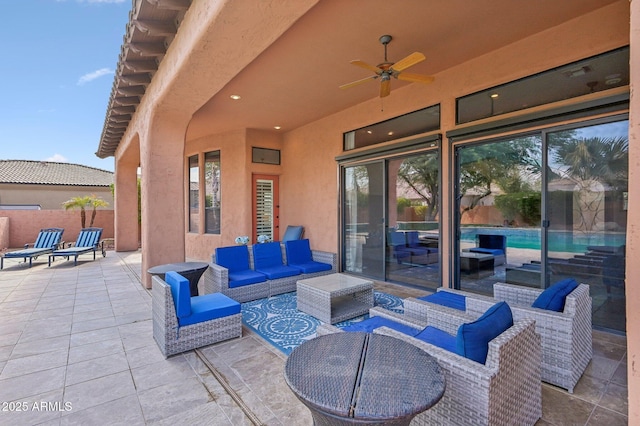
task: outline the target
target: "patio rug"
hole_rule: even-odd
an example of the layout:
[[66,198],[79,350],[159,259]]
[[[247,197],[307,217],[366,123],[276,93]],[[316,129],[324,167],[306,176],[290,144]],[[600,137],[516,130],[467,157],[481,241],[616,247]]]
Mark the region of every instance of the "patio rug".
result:
[[[242,303],[242,309],[243,323],[285,354],[289,355],[292,350],[303,342],[316,336],[316,329],[322,322],[314,317],[296,309],[296,292],[291,292],[263,299]],[[374,291],[374,305],[382,307],[396,312],[403,313],[403,303],[401,298],[386,293]],[[369,317],[368,314],[333,325],[341,328]]]

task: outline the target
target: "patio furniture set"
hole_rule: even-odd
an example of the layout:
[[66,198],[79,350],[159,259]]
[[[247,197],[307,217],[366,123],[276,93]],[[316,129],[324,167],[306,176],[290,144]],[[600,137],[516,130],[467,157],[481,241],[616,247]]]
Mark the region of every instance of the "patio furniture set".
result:
[[[317,337],[295,348],[285,363],[285,379],[296,396],[310,408],[316,424],[407,424],[413,418],[413,424],[534,424],[541,416],[541,380],[572,391],[591,358],[591,302],[586,285],[567,280],[542,291],[498,283],[494,286],[494,298],[442,288],[434,294],[419,299],[405,298],[403,315],[373,306],[373,283],[367,280],[336,273],[335,254],[311,251],[308,240],[290,241],[217,248],[204,276],[205,296],[190,297],[189,280],[174,272],[166,272],[166,280],[153,276],[154,337],[166,356],[242,335],[240,302],[297,290],[298,309],[324,321],[317,329]],[[427,367],[409,377],[405,373],[418,364],[408,363],[403,343],[386,344],[385,357],[376,352],[380,346],[377,335],[386,335],[420,349],[432,365],[439,366],[443,379]],[[375,400],[390,401],[417,385],[409,381],[426,376],[432,384],[430,390],[402,397],[406,403],[401,409],[391,404],[374,404]],[[369,318],[340,329],[331,324],[369,312]],[[341,333],[350,337],[327,339],[332,344],[320,345],[318,339]],[[397,348],[403,355],[391,356]],[[377,375],[371,372],[374,364]]]
[[102,228],[95,228],[82,228],[75,242],[66,244],[62,239],[64,228],[46,228],[41,230],[35,242],[30,249],[27,243],[23,249],[4,253],[0,259],[0,269],[4,269],[4,258],[22,258],[24,263],[29,262],[29,267],[32,267],[32,261],[40,256],[48,255],[48,265],[49,267],[56,257],[65,257],[68,261],[72,256],[74,259],[74,266],[77,266],[78,256],[87,253],[93,253],[93,259],[96,260],[96,253],[99,249],[104,257],[107,255],[104,247],[104,241],[100,240],[103,230]]

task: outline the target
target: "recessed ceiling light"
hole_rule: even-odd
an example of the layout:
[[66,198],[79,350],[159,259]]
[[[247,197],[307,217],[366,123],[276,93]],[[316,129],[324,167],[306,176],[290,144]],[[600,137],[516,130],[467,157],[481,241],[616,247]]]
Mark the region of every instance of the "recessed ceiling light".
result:
[[388,134],[390,136],[394,134],[394,132],[393,131],[389,131]]
[[494,99],[499,97],[500,96],[496,93],[494,93],[489,96]]
[[234,100],[238,100],[241,99],[241,96],[237,95],[231,95],[230,98]]
[[279,130],[281,129],[281,126],[274,126],[274,129]]
[[367,130],[366,133],[370,134],[374,133],[370,130]]

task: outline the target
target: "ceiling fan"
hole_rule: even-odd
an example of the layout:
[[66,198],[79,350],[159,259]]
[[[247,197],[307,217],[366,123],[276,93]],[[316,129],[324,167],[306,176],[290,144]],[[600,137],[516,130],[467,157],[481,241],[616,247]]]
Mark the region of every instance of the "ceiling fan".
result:
[[359,80],[339,86],[343,90],[377,78],[381,78],[380,97],[382,98],[390,95],[390,83],[391,77],[401,80],[413,82],[426,83],[432,83],[435,77],[424,75],[404,72],[404,70],[426,59],[424,55],[419,52],[415,52],[409,55],[397,62],[389,62],[387,58],[387,46],[393,38],[389,35],[384,35],[379,38],[380,43],[384,45],[384,61],[376,66],[371,65],[359,60],[350,61],[350,63],[359,67],[372,71],[375,75]]

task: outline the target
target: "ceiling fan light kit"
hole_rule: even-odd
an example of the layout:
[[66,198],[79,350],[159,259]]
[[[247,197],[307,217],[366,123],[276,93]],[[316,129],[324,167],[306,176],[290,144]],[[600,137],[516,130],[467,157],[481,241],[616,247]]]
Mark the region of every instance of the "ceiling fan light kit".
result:
[[404,70],[426,59],[424,55],[419,52],[415,52],[409,55],[397,62],[390,62],[387,58],[387,46],[392,40],[392,35],[382,35],[379,40],[384,47],[384,62],[374,66],[360,60],[353,60],[350,63],[356,66],[366,69],[375,73],[374,75],[339,86],[342,90],[379,78],[381,82],[380,93],[381,98],[388,96],[390,93],[390,83],[391,77],[401,80],[406,81],[422,83],[432,83],[435,77],[419,74],[405,73]]

